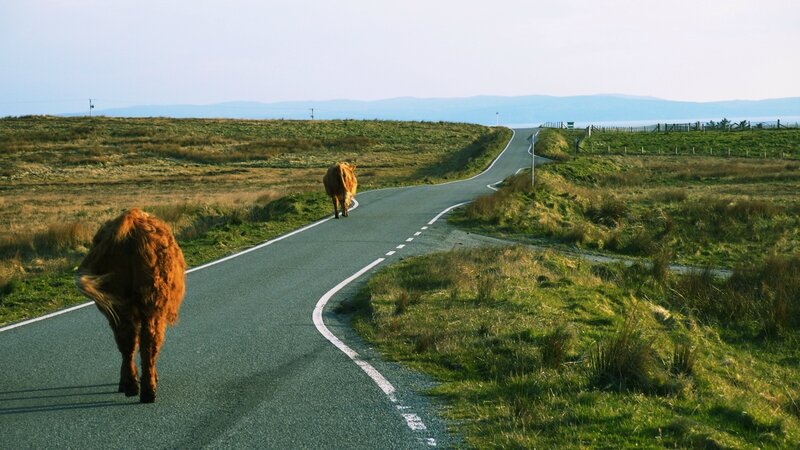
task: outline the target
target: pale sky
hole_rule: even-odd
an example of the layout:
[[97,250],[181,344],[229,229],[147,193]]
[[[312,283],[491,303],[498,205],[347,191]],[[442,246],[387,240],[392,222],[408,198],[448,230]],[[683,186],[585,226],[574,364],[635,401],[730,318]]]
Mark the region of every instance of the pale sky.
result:
[[0,116],[84,111],[89,98],[96,98],[97,109],[144,104],[203,104],[242,100],[263,102],[342,99],[371,100],[399,97],[464,97],[480,95],[542,95],[622,94],[694,101],[800,97],[800,1],[796,0],[557,0],[535,1],[511,0],[354,0],[332,1],[286,0],[0,0]]

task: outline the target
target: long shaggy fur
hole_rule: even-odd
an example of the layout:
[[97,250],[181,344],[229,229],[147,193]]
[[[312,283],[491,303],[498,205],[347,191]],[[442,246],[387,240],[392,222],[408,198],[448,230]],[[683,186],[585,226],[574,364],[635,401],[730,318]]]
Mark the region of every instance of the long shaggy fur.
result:
[[98,308],[108,319],[123,358],[119,390],[130,396],[139,394],[138,380],[134,357],[138,345],[142,362],[142,386],[140,401],[151,402],[155,400],[157,376],[155,366],[157,355],[164,338],[166,326],[177,322],[179,309],[185,292],[185,263],[183,255],[168,225],[160,220],[137,209],[132,209],[103,225],[94,237],[91,249],[79,267],[74,279],[79,291],[97,304]]
[[348,212],[352,199],[355,196],[357,188],[357,180],[355,174],[355,165],[339,162],[329,168],[323,178],[323,182],[327,195],[332,198],[335,218],[339,219],[339,209],[341,204],[341,209],[343,217],[348,217]]

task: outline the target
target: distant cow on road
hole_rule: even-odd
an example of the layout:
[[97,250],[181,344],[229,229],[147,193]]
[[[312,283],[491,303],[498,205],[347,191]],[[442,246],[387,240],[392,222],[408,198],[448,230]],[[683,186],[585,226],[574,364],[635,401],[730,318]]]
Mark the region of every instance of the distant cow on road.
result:
[[333,202],[335,218],[339,219],[339,206],[340,204],[343,217],[348,217],[348,211],[352,198],[355,196],[357,188],[357,180],[354,171],[357,166],[340,162],[330,167],[323,179],[327,195],[331,197]]
[[92,246],[75,275],[75,282],[81,293],[93,301],[108,320],[114,333],[118,348],[122,355],[119,390],[129,396],[139,395],[139,385],[134,356],[138,345],[140,349],[142,373],[141,403],[155,402],[157,382],[156,361],[160,347],[164,339],[166,325],[175,323],[185,291],[185,263],[183,255],[168,225],[160,220],[137,209],[131,210],[104,224],[94,236]]

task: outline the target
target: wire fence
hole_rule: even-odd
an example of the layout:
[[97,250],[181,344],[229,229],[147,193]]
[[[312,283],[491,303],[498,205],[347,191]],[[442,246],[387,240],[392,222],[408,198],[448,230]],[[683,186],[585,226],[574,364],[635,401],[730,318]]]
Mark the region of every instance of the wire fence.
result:
[[641,126],[621,126],[589,125],[585,127],[575,127],[574,122],[543,122],[539,128],[570,129],[586,129],[587,133],[596,132],[620,132],[633,133],[656,132],[680,132],[703,131],[736,131],[756,129],[800,129],[800,122],[783,122],[779,119],[775,121],[754,122],[748,121],[732,122],[722,118],[720,122],[711,121],[707,122],[669,123],[658,123]]
[[[777,121],[769,123],[753,123],[745,121],[737,123],[724,120],[719,122],[663,123],[639,127],[604,127],[591,125],[585,128],[577,128],[565,135],[574,154],[615,155],[643,155],[702,156],[769,159],[800,160],[800,124]],[[570,129],[559,122],[546,123],[544,128]]]

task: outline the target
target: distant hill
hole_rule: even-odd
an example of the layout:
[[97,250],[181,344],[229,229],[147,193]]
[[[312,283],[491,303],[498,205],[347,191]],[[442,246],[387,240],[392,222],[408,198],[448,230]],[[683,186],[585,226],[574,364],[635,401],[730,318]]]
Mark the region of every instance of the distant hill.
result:
[[597,95],[561,97],[534,95],[509,97],[495,96],[481,96],[465,98],[417,98],[407,97],[373,101],[336,100],[318,101],[300,101],[273,103],[245,102],[230,102],[206,105],[152,105],[96,110],[96,114],[124,117],[228,118],[273,119],[309,119],[313,107],[315,119],[365,119],[467,122],[494,125],[499,112],[500,124],[536,124],[552,121],[574,121],[580,123],[590,123],[616,121],[662,121],[738,119],[777,119],[793,117],[795,122],[800,115],[800,97],[749,101],[690,102],[663,100],[655,98],[618,95]]

